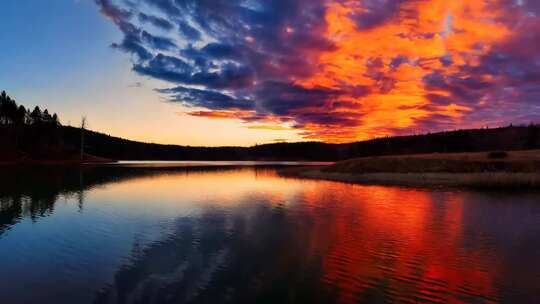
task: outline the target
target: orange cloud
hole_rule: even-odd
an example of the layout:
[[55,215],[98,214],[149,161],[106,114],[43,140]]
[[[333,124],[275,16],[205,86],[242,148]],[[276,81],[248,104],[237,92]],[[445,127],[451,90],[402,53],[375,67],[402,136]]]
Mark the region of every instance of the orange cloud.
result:
[[[370,94],[359,97],[342,96],[341,100],[358,106],[357,110],[349,110],[350,116],[355,117],[358,125],[346,127],[340,130],[330,130],[324,125],[305,125],[305,136],[332,142],[342,142],[395,134],[396,130],[414,131],[417,122],[437,116],[443,117],[449,123],[458,122],[463,115],[472,110],[458,99],[447,105],[435,105],[427,98],[428,94],[438,93],[444,96],[448,92],[428,90],[422,79],[435,71],[448,75],[458,72],[458,66],[465,64],[475,67],[480,57],[490,51],[491,46],[507,38],[510,31],[496,20],[504,13],[483,1],[456,1],[434,0],[432,1],[413,1],[404,3],[395,15],[381,26],[360,30],[351,16],[358,10],[356,1],[332,4],[327,10],[326,19],[328,25],[325,35],[335,43],[337,49],[320,54],[318,61],[319,70],[315,74],[296,83],[308,88],[316,87],[339,88],[345,86],[366,86],[370,88]],[[444,64],[444,58],[452,59],[452,64]],[[399,57],[404,61],[399,64],[392,65]]]
[[[213,119],[246,119],[254,115],[253,114],[253,113],[249,111],[233,110],[228,110],[226,111],[197,111],[187,112],[186,114],[191,116],[208,118]],[[180,113],[178,114],[182,115],[185,113]]]
[[246,127],[250,129],[265,130],[284,131],[288,131],[293,130],[292,128],[280,125],[253,125]]
[[244,7],[233,1],[223,1],[218,4],[193,0],[185,0],[192,5],[171,8],[157,7],[171,24],[185,24],[179,44],[178,31],[157,32],[146,23],[134,21],[129,12],[134,7],[141,10],[149,9],[143,5],[112,4],[108,1],[98,1],[103,14],[113,21],[124,35],[122,42],[113,44],[115,48],[134,56],[132,69],[138,74],[171,83],[172,87],[157,89],[159,93],[168,95],[168,100],[202,111],[192,111],[188,115],[218,119],[238,119],[249,128],[254,124],[288,126],[306,138],[334,142],[353,141],[383,136],[512,123],[528,123],[540,119],[540,109],[536,106],[540,96],[540,64],[537,47],[540,43],[540,6],[533,1],[488,0],[389,0],[383,1],[361,0],[253,0],[251,5]]

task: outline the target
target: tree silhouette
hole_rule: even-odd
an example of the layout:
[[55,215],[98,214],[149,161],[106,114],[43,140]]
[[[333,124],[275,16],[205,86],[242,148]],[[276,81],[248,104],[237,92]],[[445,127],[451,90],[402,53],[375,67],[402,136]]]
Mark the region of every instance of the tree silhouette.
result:
[[52,117],[52,123],[55,125],[60,125],[60,123],[58,117],[56,113],[54,113]]
[[42,122],[47,123],[51,123],[52,121],[52,117],[49,113],[47,109],[45,109],[42,114]]
[[42,117],[42,113],[40,108],[38,107],[40,106],[35,106],[35,107],[30,116],[31,116],[32,122],[34,124],[39,124],[43,121]]
[[19,125],[42,124],[60,125],[58,114],[50,115],[48,109],[44,109],[43,113],[38,105],[31,111],[22,105],[17,105],[16,101],[9,96],[4,90],[0,94],[0,125],[8,125],[12,124]]
[[27,120],[27,112],[26,108],[22,105],[20,105],[17,109],[15,119],[15,123],[19,125],[21,124],[25,124]]
[[17,111],[17,107],[16,103],[11,97],[7,95],[5,91],[0,92],[0,122],[3,124],[7,124],[14,123],[16,116]]

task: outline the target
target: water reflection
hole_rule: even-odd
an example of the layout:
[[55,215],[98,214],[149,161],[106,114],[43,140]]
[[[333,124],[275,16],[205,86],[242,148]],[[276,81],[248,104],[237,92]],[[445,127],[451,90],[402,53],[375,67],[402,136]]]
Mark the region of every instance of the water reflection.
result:
[[[511,194],[452,191],[438,192],[393,187],[363,186],[321,181],[310,181],[281,178],[270,168],[179,168],[109,167],[87,169],[81,172],[67,169],[0,174],[3,186],[0,192],[0,268],[13,280],[0,283],[0,297],[12,303],[43,303],[43,299],[57,303],[369,303],[395,302],[486,303],[503,302],[540,303],[540,207],[538,194]],[[25,220],[33,222],[36,226],[25,226]],[[23,255],[26,259],[17,259],[10,255]],[[50,258],[37,257],[42,253],[48,253]]]
[[[0,172],[0,235],[24,217],[28,217],[35,221],[42,217],[53,214],[55,202],[68,198],[76,198],[80,210],[84,207],[85,192],[106,185],[119,184],[128,190],[124,193],[117,193],[121,188],[115,188],[116,195],[133,195],[137,188],[137,180],[142,181],[146,184],[150,181],[154,181],[150,187],[174,186],[166,192],[174,197],[178,195],[174,177],[165,181],[168,176],[184,176],[191,175],[188,181],[193,179],[195,182],[182,190],[184,194],[188,191],[194,191],[200,195],[197,182],[194,178],[199,173],[212,173],[240,170],[238,166],[226,166],[222,167],[208,166],[172,166],[165,164],[156,165],[151,163],[147,166],[134,162],[122,167],[117,165],[100,167],[87,167],[81,170],[68,167],[4,167]],[[268,166],[252,167],[256,176],[261,170],[267,171]],[[162,180],[155,182],[160,176]],[[150,190],[145,193],[151,194]]]

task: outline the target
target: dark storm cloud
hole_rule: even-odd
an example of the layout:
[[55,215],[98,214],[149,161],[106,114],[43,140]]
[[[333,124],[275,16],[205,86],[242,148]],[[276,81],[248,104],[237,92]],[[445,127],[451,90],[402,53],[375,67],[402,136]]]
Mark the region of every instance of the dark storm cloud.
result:
[[349,113],[344,113],[316,112],[312,112],[306,111],[298,114],[297,121],[297,127],[301,127],[305,123],[315,124],[320,125],[331,127],[353,127],[359,125],[358,120],[356,115],[352,115]]
[[163,0],[144,0],[144,2],[151,6],[153,6],[172,16],[176,16],[180,14],[180,11],[174,2],[182,2],[184,1]]
[[453,75],[445,76],[440,72],[435,71],[422,79],[428,90],[436,91],[441,90],[449,94],[445,96],[435,93],[425,96],[436,105],[460,104],[471,109],[465,116],[465,119],[491,122],[495,124],[501,124],[509,122],[520,123],[526,123],[537,120],[540,116],[540,53],[538,49],[540,42],[540,20],[536,16],[540,6],[537,1],[524,1],[522,6],[516,5],[516,1],[507,2],[507,9],[509,13],[506,20],[512,28],[514,33],[511,38],[493,46],[490,52],[480,57],[478,65],[461,65]]
[[399,13],[413,14],[413,12],[409,12],[402,10],[400,11],[401,5],[407,2],[419,1],[417,0],[364,0],[362,1],[358,1],[358,7],[361,8],[360,12],[351,13],[352,18],[360,29],[368,29],[373,27],[380,26]]
[[[198,85],[207,87],[213,89],[234,89],[245,88],[252,85],[253,79],[253,72],[249,67],[241,66],[235,64],[227,63],[220,66],[220,70],[215,72],[209,70],[199,69],[187,64],[185,64],[181,70],[173,65],[159,65],[164,60],[159,60],[160,56],[162,58],[167,56],[160,54],[146,64],[135,64],[133,68],[139,74],[170,82],[188,85]],[[168,57],[173,60],[183,62],[179,59],[174,57]]]
[[126,35],[120,44],[114,43],[111,46],[129,53],[136,55],[139,60],[148,60],[152,58],[152,54],[144,47],[139,39],[135,37],[130,35]]
[[164,30],[170,31],[169,30],[173,29],[174,26],[168,21],[166,19],[142,13],[139,13],[138,16],[139,20],[144,23],[146,22],[150,23],[155,26]]
[[127,10],[121,8],[113,4],[111,0],[95,0],[96,3],[100,9],[101,13],[112,20],[114,23],[118,24],[131,17],[131,13]]
[[172,40],[165,37],[155,36],[151,34],[146,31],[142,31],[141,34],[142,41],[151,48],[158,50],[169,50],[174,49],[177,47],[176,45]]
[[409,61],[408,57],[401,55],[397,55],[399,56],[394,57],[391,62],[390,64],[390,68],[393,69],[399,68],[399,66],[403,64],[408,62]]
[[173,88],[156,90],[159,92],[169,94],[172,96],[171,101],[176,101],[184,104],[188,106],[203,107],[212,110],[227,110],[231,109],[248,110],[252,110],[252,105],[250,101],[237,99],[225,94],[215,91],[190,88],[180,86]]
[[101,13],[114,22],[124,35],[124,37],[120,43],[113,43],[111,47],[122,50],[128,53],[136,55],[139,60],[148,60],[152,58],[152,55],[143,43],[141,39],[141,30],[130,21],[132,17],[133,13],[127,9],[117,6],[110,0],[95,0],[96,3],[100,8]]
[[332,90],[319,88],[306,89],[306,88],[292,84],[270,81],[257,87],[255,94],[254,99],[260,101],[260,106],[271,113],[277,115],[290,115],[293,111],[312,107],[319,108],[324,107],[333,97],[337,96],[337,92]]
[[[308,89],[291,84],[292,79],[310,74],[314,66],[309,55],[332,49],[332,43],[321,36],[319,31],[325,27],[324,12],[324,1],[294,0],[258,1],[230,0],[144,0],[146,4],[155,9],[154,13],[140,12],[136,4],[126,6],[107,0],[96,0],[103,14],[111,18],[124,34],[124,40],[114,47],[136,55],[133,70],[139,74],[177,84],[177,87],[159,91],[171,95],[171,101],[177,101],[187,105],[216,110],[231,108],[254,111],[262,115],[286,115],[296,110],[330,104],[335,93],[321,88]],[[151,24],[166,31],[176,26],[184,39],[183,45],[179,45],[168,36],[161,36],[150,31],[144,24]],[[308,121],[311,116],[319,122],[321,116],[310,115],[303,118]],[[132,17],[136,9],[138,18]],[[155,17],[156,13],[167,18]],[[201,39],[208,40],[200,45]],[[131,19],[138,19],[138,23]]]
[[179,20],[178,24],[179,30],[182,35],[187,39],[191,41],[196,41],[200,39],[201,37],[201,33],[196,29],[191,26],[187,23]]
[[[170,83],[171,88],[158,91],[169,96],[171,101],[193,107],[224,112],[237,110],[247,112],[235,116],[249,122],[268,119],[288,123],[300,129],[311,125],[354,127],[362,124],[362,117],[370,115],[369,111],[395,111],[373,115],[378,122],[368,127],[401,132],[386,126],[387,117],[395,117],[396,126],[407,124],[409,112],[420,116],[409,119],[414,123],[406,127],[424,129],[447,127],[459,118],[462,123],[503,121],[502,116],[507,115],[508,121],[540,117],[540,57],[538,49],[540,42],[540,1],[495,0],[486,2],[490,13],[482,20],[470,15],[471,6],[464,2],[450,8],[444,1],[424,0],[183,0],[95,0],[102,14],[111,20],[123,34],[123,39],[112,46],[133,55],[133,70],[138,74]],[[359,41],[352,47],[341,47],[347,43],[336,38],[344,30],[348,41],[360,33],[372,33],[378,29],[387,37]],[[507,30],[509,34],[499,40],[490,39],[492,31],[474,28],[483,22]],[[347,7],[343,16],[335,15],[334,27],[339,29],[334,36],[326,13],[337,5]],[[432,10],[425,17],[420,10],[430,3],[445,10]],[[462,41],[458,41],[461,33],[471,33]],[[364,47],[363,43],[378,44],[375,48]],[[417,47],[401,51],[408,43]],[[327,61],[321,60],[321,54],[330,54]],[[354,33],[348,32],[347,17]],[[419,76],[409,78],[400,71]],[[458,18],[467,19],[460,26]],[[448,20],[442,27],[440,20]],[[452,43],[440,43],[449,39]]]

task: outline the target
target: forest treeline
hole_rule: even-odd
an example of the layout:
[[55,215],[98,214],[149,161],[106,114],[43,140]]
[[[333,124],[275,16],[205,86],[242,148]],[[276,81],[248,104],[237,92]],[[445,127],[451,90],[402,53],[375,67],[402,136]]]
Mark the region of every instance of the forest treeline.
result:
[[26,124],[24,125],[41,124],[52,124],[59,125],[59,119],[56,113],[50,115],[48,109],[41,110],[39,106],[35,106],[33,110],[27,109],[22,105],[17,105],[16,101],[12,98],[3,90],[0,94],[0,124],[5,125],[13,124],[16,125]]
[[[330,144],[317,142],[283,143],[266,144],[249,147],[196,147],[147,143],[132,141],[88,130],[84,131],[85,135],[84,147],[86,153],[105,158],[121,160],[289,160],[334,161],[366,156],[396,155],[426,153],[475,152],[501,150],[523,150],[540,148],[540,125],[532,124],[525,126],[513,126],[442,132],[429,134],[380,138],[359,142],[343,144]],[[32,112],[18,105],[6,94],[2,93],[2,108],[0,116],[0,160],[23,156],[30,159],[77,159],[81,143],[81,128],[60,125],[57,115],[49,115],[47,110],[41,111],[37,106]]]
[[[95,132],[88,131],[85,136],[86,140],[86,150],[91,154],[114,159],[149,160],[298,160],[321,161],[334,161],[367,156],[397,155],[427,153],[440,153],[524,150],[540,148],[540,125],[532,125],[526,126],[511,126],[488,129],[461,130],[420,135],[380,138],[366,141],[344,144],[330,144],[317,142],[283,143],[266,144],[249,147],[196,147],[142,143],[123,139]],[[78,143],[79,129],[71,127],[64,127],[65,142]]]
[[4,91],[0,92],[0,161],[19,161],[28,159],[63,160],[76,154],[77,150],[69,145],[64,143],[63,132],[63,128],[56,113],[51,115],[47,109],[42,110],[39,106],[35,106],[32,110],[26,108],[18,103]]

